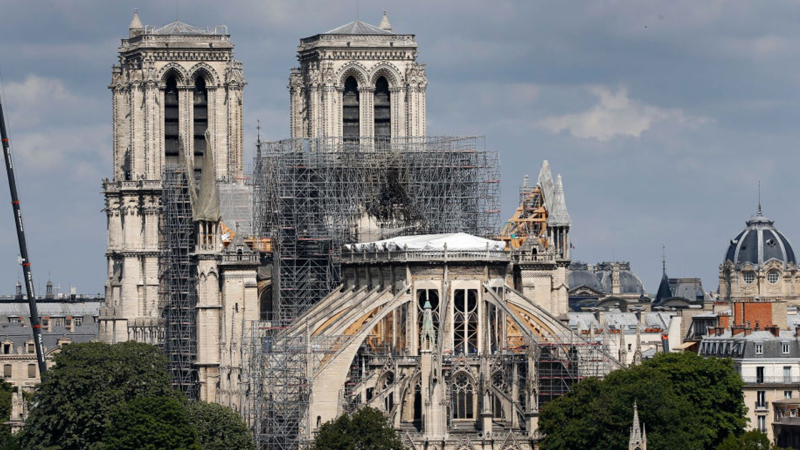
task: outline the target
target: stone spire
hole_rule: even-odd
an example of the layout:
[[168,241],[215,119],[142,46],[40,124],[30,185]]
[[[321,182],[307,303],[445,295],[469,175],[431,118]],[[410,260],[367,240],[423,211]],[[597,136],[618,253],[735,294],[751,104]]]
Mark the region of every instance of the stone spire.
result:
[[130,24],[129,29],[129,37],[131,38],[143,34],[144,28],[138,14],[138,9],[135,9],[134,15]]
[[545,207],[549,214],[553,209],[553,196],[555,188],[548,160],[544,160],[538,177],[537,184],[542,191],[545,201]]
[[620,329],[619,336],[619,348],[618,352],[619,356],[619,360],[623,366],[627,366],[627,353],[626,344],[624,338],[624,333]]
[[421,351],[432,351],[436,345],[436,338],[434,329],[430,302],[427,299],[423,308],[423,318],[421,332]]
[[634,401],[634,410],[633,425],[630,432],[629,443],[629,450],[646,450],[646,433],[644,430],[644,424],[643,422],[640,429],[640,425],[637,405]]
[[561,175],[559,174],[557,177],[553,192],[552,209],[548,211],[549,215],[548,220],[548,225],[553,226],[571,226],[571,219],[568,212],[565,201]]
[[641,324],[637,322],[636,329],[636,345],[633,357],[632,365],[637,365],[641,364],[643,358],[641,348]]
[[392,31],[392,27],[389,21],[387,16],[387,12],[384,10],[382,19],[379,25],[379,28],[383,30],[389,31],[391,32]]

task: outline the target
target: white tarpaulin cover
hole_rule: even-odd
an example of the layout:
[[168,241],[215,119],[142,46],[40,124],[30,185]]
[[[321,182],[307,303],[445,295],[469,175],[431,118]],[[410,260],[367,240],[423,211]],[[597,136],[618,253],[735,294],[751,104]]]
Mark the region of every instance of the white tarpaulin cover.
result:
[[474,251],[487,250],[488,243],[488,250],[499,251],[505,250],[505,243],[502,241],[491,240],[478,237],[465,233],[449,233],[447,234],[440,234],[405,236],[388,239],[374,242],[353,244],[345,245],[345,249],[353,251],[374,250],[376,247],[379,251],[384,249],[393,250],[401,250],[407,247],[408,250],[422,250],[443,251],[446,243],[447,251]]

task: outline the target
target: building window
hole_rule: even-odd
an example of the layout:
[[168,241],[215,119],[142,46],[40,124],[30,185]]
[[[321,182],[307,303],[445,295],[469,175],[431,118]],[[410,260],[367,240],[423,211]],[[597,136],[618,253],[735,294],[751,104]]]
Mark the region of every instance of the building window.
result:
[[785,366],[784,365],[783,370],[784,383],[791,383],[792,381],[791,370],[791,366]]
[[781,345],[783,355],[784,354],[789,354],[790,352],[790,344],[787,342],[783,342]]
[[202,159],[206,151],[205,133],[208,128],[208,94],[205,79],[199,75],[195,81],[195,86],[193,96],[193,111],[194,159],[194,165],[195,171],[198,175],[202,166]]
[[769,282],[769,283],[773,284],[777,283],[779,279],[779,275],[778,271],[773,270],[768,272],[767,278]]
[[73,318],[74,326],[77,327],[78,327],[82,325],[83,317],[75,317]]
[[786,391],[784,391],[784,399],[791,399],[792,397],[792,391],[790,390]]
[[765,391],[757,391],[756,408],[762,408],[764,407],[766,403],[765,398]]
[[8,322],[11,323],[22,323],[22,321],[21,317],[17,316],[9,316],[8,318]]
[[36,352],[35,346],[34,342],[30,341],[29,340],[26,344],[26,351],[28,354],[32,354]]
[[766,416],[758,416],[757,420],[758,426],[758,430],[765,433],[766,431]]
[[474,412],[475,400],[474,388],[470,378],[466,373],[460,373],[455,376],[452,387],[452,396],[454,403],[453,419],[473,419],[475,416]]
[[34,364],[28,364],[28,378],[35,378],[36,376],[36,365]]
[[759,355],[763,354],[763,343],[756,343],[755,346],[755,354]]
[[459,289],[454,292],[454,353],[476,353],[478,345],[478,293],[476,289]]
[[750,271],[743,273],[743,277],[744,283],[748,284],[752,284],[755,280],[755,276],[754,272]]
[[759,365],[756,369],[757,372],[756,377],[756,382],[759,383],[764,383],[764,367]]
[[176,165],[180,162],[178,161],[179,147],[179,106],[177,82],[175,76],[171,76],[167,79],[164,97],[164,130],[165,152],[165,165]]
[[4,342],[2,345],[2,353],[5,354],[12,354],[13,350],[13,344],[8,342]]
[[11,378],[12,376],[12,365],[10,364],[5,364],[4,367],[4,378]]
[[390,96],[389,85],[385,77],[381,77],[376,81],[374,99],[374,133],[376,138],[387,139],[391,137],[391,100]]
[[345,142],[350,142],[357,143],[360,132],[360,122],[359,99],[358,84],[355,78],[351,76],[345,80],[343,96],[342,116],[343,120],[343,137]]

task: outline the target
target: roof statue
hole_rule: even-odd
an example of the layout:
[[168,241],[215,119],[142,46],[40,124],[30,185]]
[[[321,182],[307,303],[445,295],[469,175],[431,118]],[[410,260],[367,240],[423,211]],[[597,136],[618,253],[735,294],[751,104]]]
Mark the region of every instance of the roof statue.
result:
[[637,404],[634,401],[634,410],[633,425],[631,429],[629,440],[629,450],[646,450],[647,443],[645,427],[643,421],[640,427]]
[[[571,226],[571,219],[567,210],[564,194],[561,174],[557,175],[557,177],[553,194],[552,208],[548,220],[548,224],[551,226]],[[547,197],[544,198],[547,202]]]
[[423,309],[423,320],[421,330],[421,336],[422,350],[433,350],[436,345],[436,339],[432,316],[430,300],[426,300]]
[[384,9],[383,13],[383,17],[379,25],[379,28],[383,30],[391,32],[392,31],[392,27],[389,21],[387,15],[387,13]]

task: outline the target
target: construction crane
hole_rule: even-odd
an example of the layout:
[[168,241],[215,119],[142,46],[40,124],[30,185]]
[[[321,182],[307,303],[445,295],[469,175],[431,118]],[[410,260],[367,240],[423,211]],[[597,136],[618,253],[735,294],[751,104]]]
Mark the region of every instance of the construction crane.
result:
[[41,324],[36,303],[30,260],[28,254],[19,196],[17,190],[14,168],[11,155],[10,143],[6,127],[2,104],[2,97],[0,97],[0,136],[4,153],[11,198],[11,202],[16,224],[16,228],[20,251],[20,263],[22,267],[30,310],[31,320],[37,359],[40,375],[44,374],[47,370],[41,331]]

